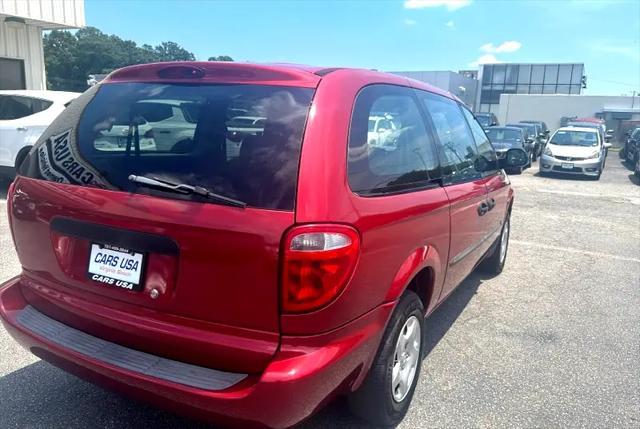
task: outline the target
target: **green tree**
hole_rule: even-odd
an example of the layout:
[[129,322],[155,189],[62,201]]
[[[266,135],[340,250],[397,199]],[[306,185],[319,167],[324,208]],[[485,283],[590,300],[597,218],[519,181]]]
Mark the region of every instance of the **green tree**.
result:
[[117,36],[105,34],[95,27],[87,27],[79,30],[74,34],[68,31],[54,30],[44,36],[44,48],[45,62],[49,89],[60,90],[83,91],[87,88],[86,80],[90,74],[104,74],[125,66],[152,62],[196,60],[194,55],[175,42],[167,41],[154,47],[145,43],[140,47],[134,41],[124,40]]
[[225,61],[232,62],[234,61],[233,58],[227,55],[221,55],[219,56],[213,56],[208,58],[208,61]]

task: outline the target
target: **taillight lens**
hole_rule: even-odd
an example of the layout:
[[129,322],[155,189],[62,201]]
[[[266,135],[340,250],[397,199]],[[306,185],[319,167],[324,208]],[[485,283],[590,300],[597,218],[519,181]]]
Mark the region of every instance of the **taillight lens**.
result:
[[313,311],[326,305],[335,299],[345,287],[352,275],[359,256],[360,242],[359,235],[355,229],[342,225],[308,225],[293,228],[285,235],[282,281],[282,310],[286,313],[301,313]]

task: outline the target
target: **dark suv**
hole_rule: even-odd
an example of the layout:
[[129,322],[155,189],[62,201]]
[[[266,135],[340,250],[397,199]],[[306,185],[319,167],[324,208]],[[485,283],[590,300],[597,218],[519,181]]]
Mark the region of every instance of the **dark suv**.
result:
[[[372,71],[207,62],[179,62],[134,66],[118,70],[77,99],[45,132],[26,159],[8,194],[9,222],[23,273],[0,286],[0,317],[12,335],[40,357],[92,381],[196,417],[245,426],[290,427],[309,416],[336,395],[348,395],[353,413],[377,425],[395,426],[406,413],[419,377],[426,317],[479,265],[495,275],[505,266],[514,196],[503,169],[523,166],[527,160],[522,149],[510,149],[501,160],[470,111],[459,100],[438,89],[406,78]],[[383,133],[371,128],[371,119],[382,116],[394,125]]]

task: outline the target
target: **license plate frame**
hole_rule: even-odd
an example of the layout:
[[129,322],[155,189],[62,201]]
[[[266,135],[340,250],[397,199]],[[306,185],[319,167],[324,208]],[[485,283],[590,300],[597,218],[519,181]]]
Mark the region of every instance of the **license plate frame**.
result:
[[561,168],[566,169],[572,169],[574,168],[574,164],[572,163],[562,163],[561,166]]
[[[104,285],[125,290],[137,292],[143,290],[144,282],[144,277],[148,256],[145,252],[141,252],[112,245],[94,242],[90,242],[86,272],[88,278],[94,282]],[[119,259],[114,260],[115,256]]]

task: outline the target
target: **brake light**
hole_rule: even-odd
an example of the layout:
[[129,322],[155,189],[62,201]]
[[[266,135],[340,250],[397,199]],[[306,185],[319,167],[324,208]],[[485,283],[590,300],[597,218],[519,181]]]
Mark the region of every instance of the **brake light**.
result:
[[313,311],[328,304],[338,296],[351,278],[359,256],[360,240],[359,235],[354,228],[343,225],[306,225],[294,228],[285,235],[282,280],[282,309],[284,313],[301,313]]

